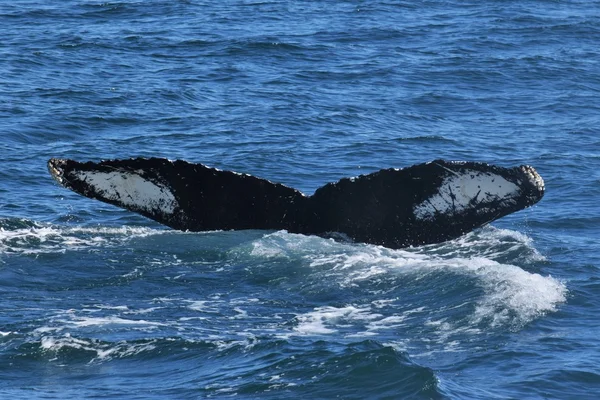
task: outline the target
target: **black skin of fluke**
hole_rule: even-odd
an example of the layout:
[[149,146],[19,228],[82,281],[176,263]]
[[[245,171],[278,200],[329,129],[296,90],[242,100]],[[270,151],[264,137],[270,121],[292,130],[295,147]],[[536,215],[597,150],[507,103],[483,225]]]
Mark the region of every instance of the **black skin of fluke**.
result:
[[[544,195],[543,181],[532,167],[524,166],[506,168],[479,162],[460,162],[437,160],[400,169],[386,169],[353,178],[345,178],[318,188],[313,195],[307,196],[295,189],[250,175],[216,169],[200,164],[179,160],[173,161],[161,158],[137,158],[133,159],[79,162],[66,159],[51,159],[48,163],[49,172],[63,186],[87,197],[103,201],[138,213],[174,229],[185,231],[238,230],[248,229],[279,230],[308,235],[330,236],[339,232],[354,241],[397,248],[437,243],[456,238],[499,218],[537,203]],[[475,178],[479,175],[500,177],[518,187],[518,191],[508,198],[485,197],[486,193],[478,194],[465,205],[454,205],[424,219],[415,213],[415,207],[428,201],[437,194],[448,179],[454,177]],[[124,201],[128,188],[115,188],[116,194],[100,190],[88,177],[92,174],[111,174],[147,181],[169,192],[176,205],[168,212],[158,206],[151,208],[139,206],[132,200]],[[460,197],[451,192],[452,201]]]

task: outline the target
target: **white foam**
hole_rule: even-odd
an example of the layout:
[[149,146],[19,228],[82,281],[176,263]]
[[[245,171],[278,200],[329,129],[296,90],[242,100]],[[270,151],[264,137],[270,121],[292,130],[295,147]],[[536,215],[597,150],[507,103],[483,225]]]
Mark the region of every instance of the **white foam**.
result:
[[136,320],[126,319],[116,316],[109,316],[105,317],[75,317],[70,321],[67,322],[73,327],[105,326],[110,325],[122,325],[152,327],[165,326],[166,324],[162,323],[154,322],[143,320]]
[[209,313],[214,314],[220,312],[220,307],[225,303],[220,300],[199,300],[195,301],[187,300],[185,302],[190,303],[187,307],[188,309],[205,313]]
[[[546,314],[557,310],[558,305],[566,301],[567,289],[565,285],[552,277],[526,271],[516,266],[499,263],[485,258],[449,259],[430,257],[426,260],[413,259],[409,262],[400,259],[394,264],[390,259],[384,260],[389,265],[380,267],[387,279],[393,279],[394,274],[408,278],[413,291],[419,285],[427,285],[427,274],[445,272],[462,275],[483,289],[483,293],[476,290],[458,303],[451,303],[440,309],[428,309],[422,306],[409,310],[396,310],[392,300],[377,300],[364,305],[348,305],[340,307],[319,307],[307,313],[296,315],[295,320],[299,323],[294,328],[295,334],[308,335],[326,335],[341,334],[347,337],[366,337],[414,328],[414,321],[425,319],[429,330],[426,338],[414,338],[413,342],[426,342],[435,343],[441,351],[458,351],[461,347],[455,337],[478,336],[496,328],[520,329],[526,324]],[[331,270],[328,280],[352,287],[352,282],[374,278],[371,273],[365,273],[363,267],[357,266],[353,276],[345,278]],[[457,319],[449,319],[450,311],[455,309],[465,317]],[[458,279],[449,274],[448,279]],[[345,265],[346,273],[350,266]],[[378,278],[374,283],[381,282]]]
[[238,307],[236,307],[232,310],[239,314],[232,317],[228,317],[231,319],[243,319],[248,317],[248,312]]
[[483,257],[459,258],[444,258],[433,256],[422,259],[382,258],[383,264],[376,268],[368,267],[357,268],[349,274],[343,283],[350,286],[355,282],[372,279],[375,275],[394,274],[420,276],[424,277],[433,272],[451,272],[475,278],[479,285],[484,288],[485,293],[483,297],[473,299],[475,303],[475,312],[472,316],[472,323],[477,324],[482,321],[489,321],[490,326],[494,327],[504,324],[519,326],[528,322],[548,312],[556,311],[557,305],[566,301],[567,289],[565,285],[552,277],[526,271],[519,267],[513,265],[500,263]]
[[293,329],[297,334],[309,336],[314,335],[324,335],[339,334],[340,330],[347,329],[350,333],[345,333],[344,337],[349,338],[377,336],[385,331],[401,329],[408,325],[408,320],[413,318],[412,314],[423,311],[423,308],[405,310],[398,314],[386,316],[379,312],[376,304],[356,306],[354,305],[349,305],[342,307],[318,307],[310,312],[298,315],[294,318],[299,324]]
[[77,178],[94,188],[95,191],[105,199],[117,202],[123,206],[128,208],[150,212],[158,210],[165,214],[173,214],[178,205],[177,201],[168,187],[151,181],[144,178],[137,174],[123,171],[117,172],[102,172],[80,171],[74,174]]
[[520,190],[517,185],[506,180],[499,175],[470,170],[458,173],[454,172],[445,178],[439,188],[437,193],[414,207],[413,211],[416,218],[426,220],[435,218],[436,213],[449,214],[454,214],[462,212],[476,204],[480,212],[486,211],[485,205],[498,201],[515,202]]
[[252,250],[250,255],[254,257],[269,258],[285,257],[286,255],[284,251],[280,248],[265,245],[261,242],[252,242]]
[[336,327],[345,327],[349,323],[353,323],[357,321],[370,321],[382,317],[381,314],[372,313],[369,307],[358,308],[349,304],[348,306],[339,308],[329,306],[316,308],[311,312],[297,316],[296,319],[299,323],[294,329],[297,333],[308,335],[319,335],[335,333],[337,329],[330,328],[325,325]]
[[92,247],[104,247],[121,243],[137,237],[143,237],[160,234],[172,233],[172,231],[160,230],[143,227],[61,227],[37,225],[33,227],[13,230],[5,230],[0,227],[0,254],[7,253],[29,254],[52,253],[64,253],[68,250],[80,250]]
[[525,271],[518,267],[499,263],[485,259],[471,259],[469,265],[470,272],[480,276],[487,293],[476,305],[475,313],[471,317],[474,324],[487,320],[492,327],[509,324],[519,326],[532,320],[548,312],[556,311],[557,305],[566,301],[567,290],[565,284],[549,276],[544,277],[538,274]]
[[40,345],[43,351],[50,353],[57,353],[63,349],[68,348],[88,351],[97,354],[90,362],[99,361],[105,361],[109,359],[132,356],[144,352],[153,350],[157,347],[151,342],[145,343],[137,343],[131,344],[124,342],[120,342],[115,344],[109,343],[103,343],[95,340],[85,339],[81,339],[73,337],[69,333],[62,336],[45,336],[40,339]]
[[530,264],[545,261],[547,258],[536,249],[532,238],[520,232],[506,229],[500,229],[489,225],[484,228],[475,232],[471,232],[454,240],[435,245],[431,245],[412,250],[425,253],[434,249],[437,254],[444,255],[445,258],[451,257],[456,258],[469,258],[475,256],[482,256],[494,260],[504,260],[519,256],[519,263]]
[[[394,313],[388,295],[398,296],[398,285],[408,285],[411,290],[417,290],[421,285],[428,288],[430,276],[439,277],[442,273],[452,280],[464,280],[470,286],[484,290],[472,290],[468,296],[448,305],[444,310],[420,310],[421,318],[429,318],[433,321],[439,320],[450,310],[470,310],[468,320],[452,321],[437,326],[440,340],[447,339],[452,332],[473,335],[485,332],[486,328],[506,327],[510,329],[518,329],[531,321],[557,309],[560,304],[566,301],[568,291],[564,283],[550,276],[544,276],[506,262],[507,257],[516,257],[515,262],[528,264],[536,260],[544,259],[535,249],[530,238],[523,234],[503,229],[490,228],[474,239],[454,241],[441,245],[424,248],[403,250],[392,250],[376,246],[336,243],[322,238],[316,245],[307,239],[282,232],[277,232],[259,239],[260,247],[293,258],[304,258],[310,270],[309,274],[318,274],[320,281],[326,280],[331,285],[339,285],[340,289],[358,287],[372,294],[381,295],[383,300],[374,301],[366,305],[355,304],[338,307],[322,307],[296,317],[297,325],[293,331],[302,334],[334,334],[346,325],[353,325],[356,332],[367,334],[378,333],[394,328],[402,327],[412,317],[406,312]],[[489,251],[473,250],[473,240],[477,240],[477,249],[491,247]],[[417,308],[427,306],[427,299],[423,298],[424,304],[416,304]],[[503,262],[494,261],[494,256]]]
[[376,331],[385,329],[396,328],[406,325],[406,321],[407,317],[406,315],[394,315],[390,316],[374,321],[370,322],[367,327],[369,331]]

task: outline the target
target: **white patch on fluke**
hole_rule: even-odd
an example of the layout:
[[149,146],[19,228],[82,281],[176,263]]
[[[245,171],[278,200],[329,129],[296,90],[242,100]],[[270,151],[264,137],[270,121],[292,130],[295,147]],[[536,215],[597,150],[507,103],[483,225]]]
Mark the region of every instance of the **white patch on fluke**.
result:
[[92,172],[82,171],[74,174],[78,179],[83,181],[94,189],[99,195],[108,200],[115,201],[125,207],[151,212],[158,210],[165,214],[173,214],[178,204],[172,192],[167,187],[150,181],[134,173],[126,172]]
[[463,212],[474,205],[478,205],[480,211],[487,210],[483,206],[501,200],[514,202],[520,189],[517,185],[504,179],[499,175],[470,170],[459,173],[454,173],[446,177],[440,186],[438,192],[421,203],[415,206],[413,210],[416,218],[423,220],[433,219],[436,213],[451,214]]

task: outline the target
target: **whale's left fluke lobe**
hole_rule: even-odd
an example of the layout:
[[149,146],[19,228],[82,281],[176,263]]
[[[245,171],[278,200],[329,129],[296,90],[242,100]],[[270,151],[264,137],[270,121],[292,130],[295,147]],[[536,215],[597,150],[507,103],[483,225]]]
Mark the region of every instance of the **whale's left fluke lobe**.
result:
[[388,169],[324,185],[309,197],[289,187],[249,175],[215,169],[200,164],[156,158],[81,162],[63,159],[51,159],[48,163],[49,172],[62,185],[84,196],[100,200],[138,213],[175,229],[195,231],[245,229],[287,230],[296,233],[326,235],[336,232],[343,233],[354,240],[394,248],[435,243],[455,238],[496,219],[535,204],[544,195],[544,182],[535,169],[529,166],[506,168],[475,162],[453,162],[438,160],[401,169]]
[[125,160],[110,160],[98,162],[80,162],[62,159],[51,159],[48,163],[49,171],[58,183],[84,196],[106,202],[140,214],[175,229],[195,231],[245,229],[291,229],[296,230],[301,221],[296,212],[297,206],[308,199],[301,193],[291,188],[249,175],[220,170],[199,164],[156,158],[138,158]]

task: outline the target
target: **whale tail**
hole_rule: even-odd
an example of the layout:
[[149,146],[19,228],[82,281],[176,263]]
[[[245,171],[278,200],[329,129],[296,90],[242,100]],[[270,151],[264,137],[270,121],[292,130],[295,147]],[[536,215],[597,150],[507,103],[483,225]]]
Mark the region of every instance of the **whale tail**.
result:
[[475,162],[453,162],[438,160],[401,169],[387,169],[354,178],[346,178],[319,188],[311,197],[292,188],[249,175],[215,169],[200,164],[156,158],[138,159],[80,162],[63,159],[51,159],[48,163],[49,171],[58,183],[84,196],[100,200],[135,212],[175,229],[195,231],[245,229],[287,230],[291,232],[322,235],[335,232],[343,233],[353,240],[396,248],[440,242],[454,238],[503,216],[535,204],[544,194],[544,181],[531,166],[506,168]]

